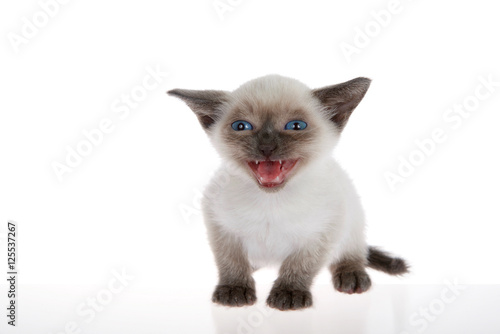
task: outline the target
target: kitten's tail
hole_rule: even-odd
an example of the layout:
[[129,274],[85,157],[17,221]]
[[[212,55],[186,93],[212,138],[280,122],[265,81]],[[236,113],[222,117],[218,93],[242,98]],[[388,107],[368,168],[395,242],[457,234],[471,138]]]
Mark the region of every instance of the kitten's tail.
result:
[[370,246],[368,256],[368,267],[377,270],[384,272],[391,275],[401,275],[409,272],[409,266],[404,259],[392,256],[376,247]]

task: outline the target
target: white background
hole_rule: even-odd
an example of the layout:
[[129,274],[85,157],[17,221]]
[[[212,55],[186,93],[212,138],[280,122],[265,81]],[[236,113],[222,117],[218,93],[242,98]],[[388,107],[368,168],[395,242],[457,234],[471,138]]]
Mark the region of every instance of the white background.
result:
[[[211,1],[71,1],[61,5],[38,31],[15,47],[11,41],[14,35],[22,36],[23,27],[43,10],[39,2],[25,0],[0,4],[0,19],[2,32],[0,74],[0,251],[6,253],[5,234],[8,219],[19,223],[19,327],[11,329],[2,310],[0,328],[3,333],[59,333],[74,319],[82,333],[193,333],[270,333],[287,331],[326,333],[328,327],[351,333],[457,332],[483,328],[482,333],[499,331],[500,325],[495,316],[500,296],[499,242],[499,162],[500,85],[455,128],[443,118],[448,109],[471,98],[481,84],[480,77],[500,82],[498,33],[500,24],[493,1],[400,1],[399,10],[384,27],[377,24],[372,13],[387,9],[391,1],[229,1],[231,9],[219,15]],[[327,271],[321,273],[314,288],[315,308],[301,313],[265,315],[245,328],[236,320],[255,315],[256,309],[228,310],[210,305],[210,297],[217,275],[199,211],[199,194],[220,161],[191,111],[181,102],[164,94],[173,88],[233,90],[249,79],[272,73],[293,77],[315,88],[363,76],[373,78],[372,86],[349,121],[335,155],[354,180],[366,209],[368,241],[409,259],[413,271],[402,279],[371,272],[375,288],[365,296],[343,296],[333,291]],[[53,168],[54,162],[65,163],[68,147],[75,149],[86,138],[82,133],[96,128],[103,119],[110,119],[115,126],[79,164],[59,180]],[[106,287],[116,271],[124,270],[135,278],[88,323],[74,309]],[[429,138],[438,127],[447,135],[408,177],[391,189],[384,175],[397,172],[400,157],[407,159],[418,148],[415,142]],[[469,287],[424,327],[409,318],[422,307],[430,306],[446,286],[446,281],[456,281]],[[149,68],[168,73],[125,118],[114,112],[113,104],[142,84]],[[259,291],[259,306],[265,311],[264,300],[277,271],[264,270],[255,274]],[[342,43],[353,44],[360,31],[371,27],[369,41],[348,59],[341,50]],[[5,279],[0,287],[2,305],[7,305]]]

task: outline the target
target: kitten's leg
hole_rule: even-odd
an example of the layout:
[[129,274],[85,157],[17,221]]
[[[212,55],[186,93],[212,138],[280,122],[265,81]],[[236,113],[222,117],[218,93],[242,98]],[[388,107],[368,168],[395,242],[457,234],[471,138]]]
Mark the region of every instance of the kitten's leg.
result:
[[214,224],[207,224],[211,246],[214,254],[219,273],[219,280],[212,297],[212,301],[219,304],[229,306],[242,306],[254,304],[256,300],[255,283],[251,275],[253,271],[241,244],[240,240],[235,236],[223,231],[221,227]]
[[312,297],[310,291],[310,287],[314,278],[324,263],[324,253],[323,248],[319,249],[304,249],[296,252],[285,259],[280,268],[279,275],[272,288],[266,303],[271,307],[281,310],[295,310],[310,307],[312,304]]
[[372,284],[369,276],[365,269],[367,262],[366,258],[362,255],[348,255],[341,258],[341,259],[333,262],[329,268],[332,274],[332,278],[334,286],[338,291],[350,294],[357,293],[362,293],[368,290]]
[[[332,276],[333,284],[336,290],[349,294],[356,293],[362,293],[368,290],[371,286],[371,281],[369,276],[365,269],[368,264],[368,247],[366,243],[364,232],[364,218],[360,204],[357,199],[356,202],[351,203],[353,207],[352,211],[347,213],[347,220],[343,222],[344,227],[348,229],[336,246],[334,252],[334,256],[329,266]],[[357,204],[358,210],[355,210]]]

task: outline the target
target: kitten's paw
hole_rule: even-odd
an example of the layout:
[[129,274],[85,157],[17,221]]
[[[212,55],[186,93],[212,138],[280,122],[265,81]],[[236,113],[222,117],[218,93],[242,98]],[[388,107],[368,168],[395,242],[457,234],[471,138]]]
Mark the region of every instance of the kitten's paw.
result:
[[212,297],[212,301],[215,303],[227,306],[236,306],[238,307],[255,304],[257,298],[256,297],[255,289],[247,287],[242,286],[224,285],[217,285]]
[[306,308],[312,306],[312,296],[310,291],[302,290],[295,290],[283,288],[273,288],[267,300],[267,304],[271,307],[284,311],[285,310],[296,310]]
[[333,280],[334,286],[336,290],[346,293],[350,294],[357,293],[362,293],[368,290],[371,285],[371,281],[369,275],[363,270],[356,270],[358,271],[344,272],[338,272],[334,274]]

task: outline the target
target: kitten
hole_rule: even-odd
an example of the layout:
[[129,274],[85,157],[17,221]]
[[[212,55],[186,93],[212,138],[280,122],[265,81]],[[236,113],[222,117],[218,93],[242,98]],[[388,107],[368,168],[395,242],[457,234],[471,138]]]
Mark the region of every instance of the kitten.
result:
[[255,283],[251,273],[261,267],[270,264],[280,264],[279,274],[267,299],[268,306],[282,310],[302,309],[312,305],[311,285],[315,276],[323,266],[328,266],[332,274],[333,284],[338,291],[349,293],[362,293],[370,288],[371,281],[364,267],[369,267],[394,275],[404,274],[408,268],[404,260],[392,257],[376,248],[367,246],[364,234],[364,214],[357,194],[348,176],[332,158],[331,153],[354,108],[361,102],[371,82],[366,78],[358,78],[339,84],[312,90],[296,80],[275,75],[270,75],[247,82],[233,92],[213,90],[170,90],[168,94],[182,99],[194,112],[218,152],[231,170],[229,182],[221,188],[214,178],[205,191],[203,211],[209,238],[219,272],[219,280],[212,297],[213,302],[229,306],[251,305],[256,302]]

